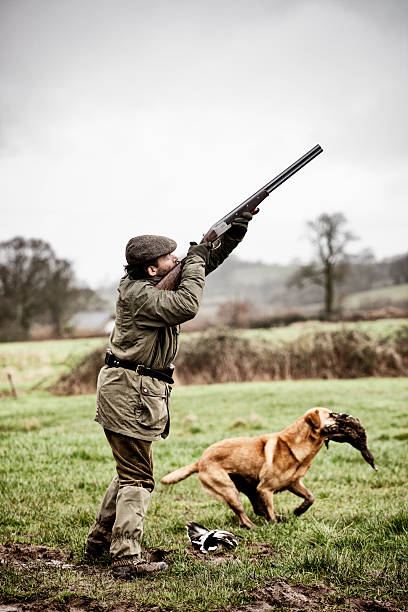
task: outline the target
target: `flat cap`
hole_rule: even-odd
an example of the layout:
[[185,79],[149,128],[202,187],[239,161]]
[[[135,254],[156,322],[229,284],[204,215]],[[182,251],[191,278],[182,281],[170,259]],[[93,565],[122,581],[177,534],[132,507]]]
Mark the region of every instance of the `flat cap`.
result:
[[126,259],[129,264],[141,264],[145,262],[153,260],[163,255],[173,252],[177,247],[177,243],[173,240],[164,236],[152,235],[141,235],[130,239],[126,247]]

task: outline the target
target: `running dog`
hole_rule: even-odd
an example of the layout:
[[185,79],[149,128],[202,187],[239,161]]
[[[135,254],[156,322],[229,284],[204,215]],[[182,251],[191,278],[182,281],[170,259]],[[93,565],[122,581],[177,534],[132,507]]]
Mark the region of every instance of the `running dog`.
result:
[[207,448],[196,462],[180,468],[165,476],[160,482],[167,485],[176,483],[198,472],[200,481],[205,490],[217,499],[226,502],[237,516],[240,526],[250,529],[255,526],[246,514],[238,492],[244,493],[250,500],[256,515],[265,517],[268,521],[277,522],[285,518],[275,513],[273,496],[275,492],[288,490],[305,500],[293,511],[296,516],[303,514],[314,502],[313,494],[304,486],[302,479],[310,467],[313,460],[324,444],[331,440],[339,442],[348,442],[359,450],[366,461],[376,470],[374,459],[368,448],[365,431],[358,419],[346,414],[335,413],[325,408],[317,407],[309,410],[281,432],[262,435],[254,438],[246,437],[226,439],[216,443]]

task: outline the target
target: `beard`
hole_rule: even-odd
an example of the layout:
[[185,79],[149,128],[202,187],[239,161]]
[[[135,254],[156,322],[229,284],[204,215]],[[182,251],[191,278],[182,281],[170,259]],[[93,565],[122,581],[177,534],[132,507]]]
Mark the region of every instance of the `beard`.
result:
[[156,276],[161,277],[165,276],[165,275],[176,267],[180,262],[179,260],[174,261],[176,262],[169,263],[163,266],[158,267],[157,269]]

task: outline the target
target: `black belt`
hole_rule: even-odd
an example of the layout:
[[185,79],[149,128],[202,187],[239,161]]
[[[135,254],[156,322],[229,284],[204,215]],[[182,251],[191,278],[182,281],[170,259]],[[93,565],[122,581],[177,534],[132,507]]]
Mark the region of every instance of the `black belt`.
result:
[[170,384],[175,384],[172,376],[174,372],[174,366],[168,368],[164,370],[158,370],[150,368],[142,364],[137,364],[134,362],[126,360],[121,360],[118,358],[108,349],[105,358],[105,364],[109,367],[121,367],[132,370],[141,375],[144,375],[161,380]]

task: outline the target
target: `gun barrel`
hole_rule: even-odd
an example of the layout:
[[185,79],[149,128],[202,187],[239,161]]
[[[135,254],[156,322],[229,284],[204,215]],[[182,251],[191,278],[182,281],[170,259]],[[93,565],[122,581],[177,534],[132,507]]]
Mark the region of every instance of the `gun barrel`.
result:
[[286,169],[242,203],[220,220],[229,223],[237,212],[249,211],[250,212],[275,189],[297,172],[323,151],[322,147],[318,143],[310,150]]
[[318,144],[300,158],[285,170],[269,182],[263,189],[269,193],[270,193],[284,182],[299,170],[312,160],[323,151],[322,147]]
[[[203,237],[201,242],[212,242],[228,230],[231,224],[232,220],[244,211],[252,212],[270,193],[323,151],[321,145],[317,145],[309,151],[281,173],[250,197],[213,225]],[[176,267],[160,280],[156,286],[157,289],[171,290],[177,287],[181,275],[182,263],[181,261]]]

